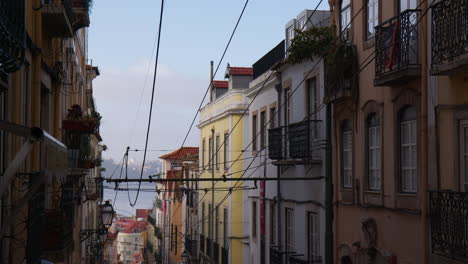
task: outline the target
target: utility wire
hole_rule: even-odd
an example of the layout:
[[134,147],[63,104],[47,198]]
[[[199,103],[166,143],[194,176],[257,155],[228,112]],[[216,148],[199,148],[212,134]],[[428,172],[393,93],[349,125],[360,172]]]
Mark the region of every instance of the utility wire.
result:
[[[145,144],[145,149],[143,159],[140,176],[140,179],[142,179],[146,160],[147,150],[149,139],[149,132],[150,134],[152,116],[154,100],[156,82],[158,63],[160,47],[161,34],[164,9],[164,0],[161,0],[161,4],[160,17],[158,32],[158,37],[156,53],[155,62],[155,67],[154,71],[153,80],[151,100],[149,113],[147,130]],[[138,200],[139,194],[139,190],[138,190],[134,201],[130,201],[130,205],[133,207],[135,206]],[[138,189],[140,189],[141,187],[141,183],[140,181]]]

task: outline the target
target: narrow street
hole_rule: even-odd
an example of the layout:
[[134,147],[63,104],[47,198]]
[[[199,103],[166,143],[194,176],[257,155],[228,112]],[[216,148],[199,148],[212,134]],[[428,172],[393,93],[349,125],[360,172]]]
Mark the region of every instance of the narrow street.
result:
[[112,0],[0,0],[0,264],[450,264],[468,263],[468,0],[307,0],[285,1],[249,0],[222,1]]

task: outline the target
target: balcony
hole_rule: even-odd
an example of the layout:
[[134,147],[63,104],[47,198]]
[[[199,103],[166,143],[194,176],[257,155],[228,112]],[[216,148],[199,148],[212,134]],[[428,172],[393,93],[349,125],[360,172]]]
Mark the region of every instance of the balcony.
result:
[[214,249],[214,258],[213,263],[216,264],[221,263],[219,262],[220,252],[220,245],[216,242],[213,243]]
[[154,233],[155,237],[159,238],[157,239],[162,239],[162,235],[161,228],[157,226],[154,226]]
[[321,124],[321,120],[307,120],[285,126],[269,129],[268,142],[269,143],[268,148],[269,158],[276,161],[273,163],[276,165],[321,163],[320,151],[322,148],[323,142],[319,138]]
[[154,227],[156,227],[156,221],[154,217],[150,214],[148,214],[148,223],[152,225]]
[[421,67],[419,59],[419,37],[418,22],[420,10],[407,10],[375,27],[376,31],[375,77],[374,82],[374,86],[383,86],[397,84],[409,81],[409,80],[420,77],[421,73]]
[[206,255],[211,256],[211,249],[213,245],[213,240],[212,240],[209,238],[207,238],[206,241]]
[[438,255],[453,259],[459,260],[463,262],[468,260],[468,192],[438,191],[430,191],[429,194],[430,202],[429,206],[430,212],[430,225],[431,231],[432,253]]
[[25,24],[25,16],[26,10],[25,5],[25,1],[2,1],[0,11],[0,72],[12,73],[20,69],[24,61],[26,43]]
[[270,247],[270,263],[273,264],[282,264],[282,255],[280,251],[273,247]]
[[435,75],[447,75],[467,68],[468,64],[468,24],[467,20],[468,14],[468,2],[465,0],[445,0],[432,5],[432,30],[431,34],[432,50],[432,64],[431,73]]
[[73,33],[71,23],[71,19],[73,15],[72,10],[72,0],[43,0],[42,13],[43,28],[50,37],[57,38],[69,38],[73,36]]
[[321,257],[316,256],[314,257],[310,260],[305,260],[296,256],[289,256],[288,261],[289,259],[288,264],[317,264],[322,263],[322,261]]
[[73,0],[73,13],[74,17],[73,22],[73,30],[76,31],[84,27],[89,27],[90,23],[89,11],[90,9],[90,0]]
[[357,61],[357,52],[355,46],[346,41],[344,41],[339,43],[336,50],[336,54],[332,63],[327,64],[325,76],[325,96],[324,101],[328,103],[351,98],[356,92],[358,88],[358,79],[355,74],[356,69],[359,68]]

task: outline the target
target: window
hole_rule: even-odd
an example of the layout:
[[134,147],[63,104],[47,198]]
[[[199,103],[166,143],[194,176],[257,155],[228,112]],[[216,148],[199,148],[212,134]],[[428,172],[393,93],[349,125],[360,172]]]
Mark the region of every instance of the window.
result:
[[175,225],[174,242],[175,254],[177,254],[178,244],[178,227],[179,226]]
[[220,141],[220,137],[218,134],[216,137],[216,150],[215,148],[216,153],[215,154],[216,170],[219,170],[220,165],[218,164],[220,163],[219,156]]
[[353,161],[353,157],[352,151],[353,147],[352,138],[352,125],[350,120],[347,119],[342,122],[342,133],[341,156],[342,186],[344,188],[352,188],[352,175],[353,167],[352,165]]
[[260,114],[260,143],[261,149],[265,148],[266,146],[266,126],[265,128],[266,122],[266,112],[264,111],[263,110]]
[[[4,169],[5,163],[4,165],[5,159],[6,150],[5,145],[5,135],[3,131],[4,130],[0,130],[0,174],[3,174],[5,167]],[[5,89],[4,91],[2,87],[0,87],[0,120],[5,120],[6,116],[5,114],[6,108],[6,94]]]
[[290,119],[291,105],[290,107],[291,97],[291,92],[289,88],[286,88],[284,92],[284,113],[285,111],[284,117],[285,121],[285,125],[289,125]]
[[290,252],[294,252],[294,214],[293,216],[294,210],[290,208],[286,208],[285,211],[285,232],[286,232],[285,236],[286,240],[285,245],[286,243],[286,249],[288,253]]
[[274,204],[272,204],[270,208],[270,243],[271,245],[275,245],[276,241],[276,222],[275,220],[277,216],[276,215],[276,205]]
[[224,155],[223,153],[224,169],[227,170],[228,168],[228,161],[229,157],[228,153],[229,145],[228,137],[228,133],[225,133],[224,136]]
[[213,216],[212,218],[212,206],[210,203],[208,206],[208,238],[211,239],[213,238],[210,236],[214,235],[212,233]]
[[254,201],[252,203],[251,213],[252,217],[251,226],[252,237],[254,240],[257,236],[257,203],[258,202]]
[[223,217],[224,218],[223,223],[223,240],[224,248],[227,249],[229,245],[228,234],[228,220],[229,222],[228,213],[228,209],[225,208],[224,210]]
[[295,32],[294,29],[294,25],[292,25],[286,29],[286,50],[287,48],[288,50],[291,45],[292,41],[294,37]]
[[215,237],[214,239],[218,244],[219,236],[219,208],[220,207],[216,206],[215,211],[215,235],[214,233]]
[[204,168],[206,165],[205,161],[206,149],[206,141],[204,138],[202,141],[202,155],[201,153],[202,161],[202,167]]
[[270,110],[270,128],[275,128],[276,124],[276,109],[275,107],[271,107]]
[[257,150],[257,116],[255,113],[252,117],[252,150],[255,151]]
[[202,205],[201,216],[200,215],[201,219],[201,234],[205,236],[206,236],[205,229],[205,204],[203,201]]
[[320,252],[319,226],[319,219],[317,214],[315,213],[309,212],[307,215],[307,236],[308,260],[311,261],[319,260]]
[[210,137],[209,140],[209,150],[208,165],[208,169],[210,170],[212,169],[213,157],[214,159],[213,154],[213,138]]
[[366,12],[367,18],[367,38],[369,39],[374,37],[375,33],[375,28],[378,24],[378,20],[379,14],[378,15],[379,4],[379,0],[367,0],[367,14]]
[[[349,30],[350,26],[351,18],[351,8],[350,3],[351,5],[351,0],[341,0],[341,8],[340,12],[341,24],[341,31],[343,32]],[[343,37],[347,35],[343,33]]]
[[411,106],[403,109],[400,114],[400,162],[401,184],[401,191],[406,192],[413,193],[417,191],[417,140],[416,111],[416,107]]
[[400,4],[399,9],[400,7],[400,12],[404,12],[405,10],[412,9],[416,9],[417,7],[417,0],[400,0]]
[[[306,98],[307,116],[306,118],[310,120],[317,120],[318,113],[318,104],[317,85],[316,78],[312,78],[307,80],[306,81],[306,93],[307,97]],[[311,122],[312,130],[312,138],[315,139],[318,137],[318,131],[317,122],[313,122],[312,124]]]
[[301,31],[306,29],[305,27],[307,20],[307,16],[302,16],[304,17],[299,18],[298,23],[298,29],[301,30]]
[[380,120],[376,113],[373,113],[368,116],[367,120],[367,124],[368,128],[367,135],[368,139],[367,140],[368,151],[367,155],[368,175],[368,186],[369,190],[376,191],[380,191],[381,187],[381,133]]

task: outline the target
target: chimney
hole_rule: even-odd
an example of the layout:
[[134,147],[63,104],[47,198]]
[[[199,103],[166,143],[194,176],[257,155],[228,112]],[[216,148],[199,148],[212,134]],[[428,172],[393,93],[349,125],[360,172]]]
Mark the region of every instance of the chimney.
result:
[[213,79],[214,78],[213,73],[213,61],[210,61],[210,101],[213,101],[214,97],[213,99],[214,88]]

